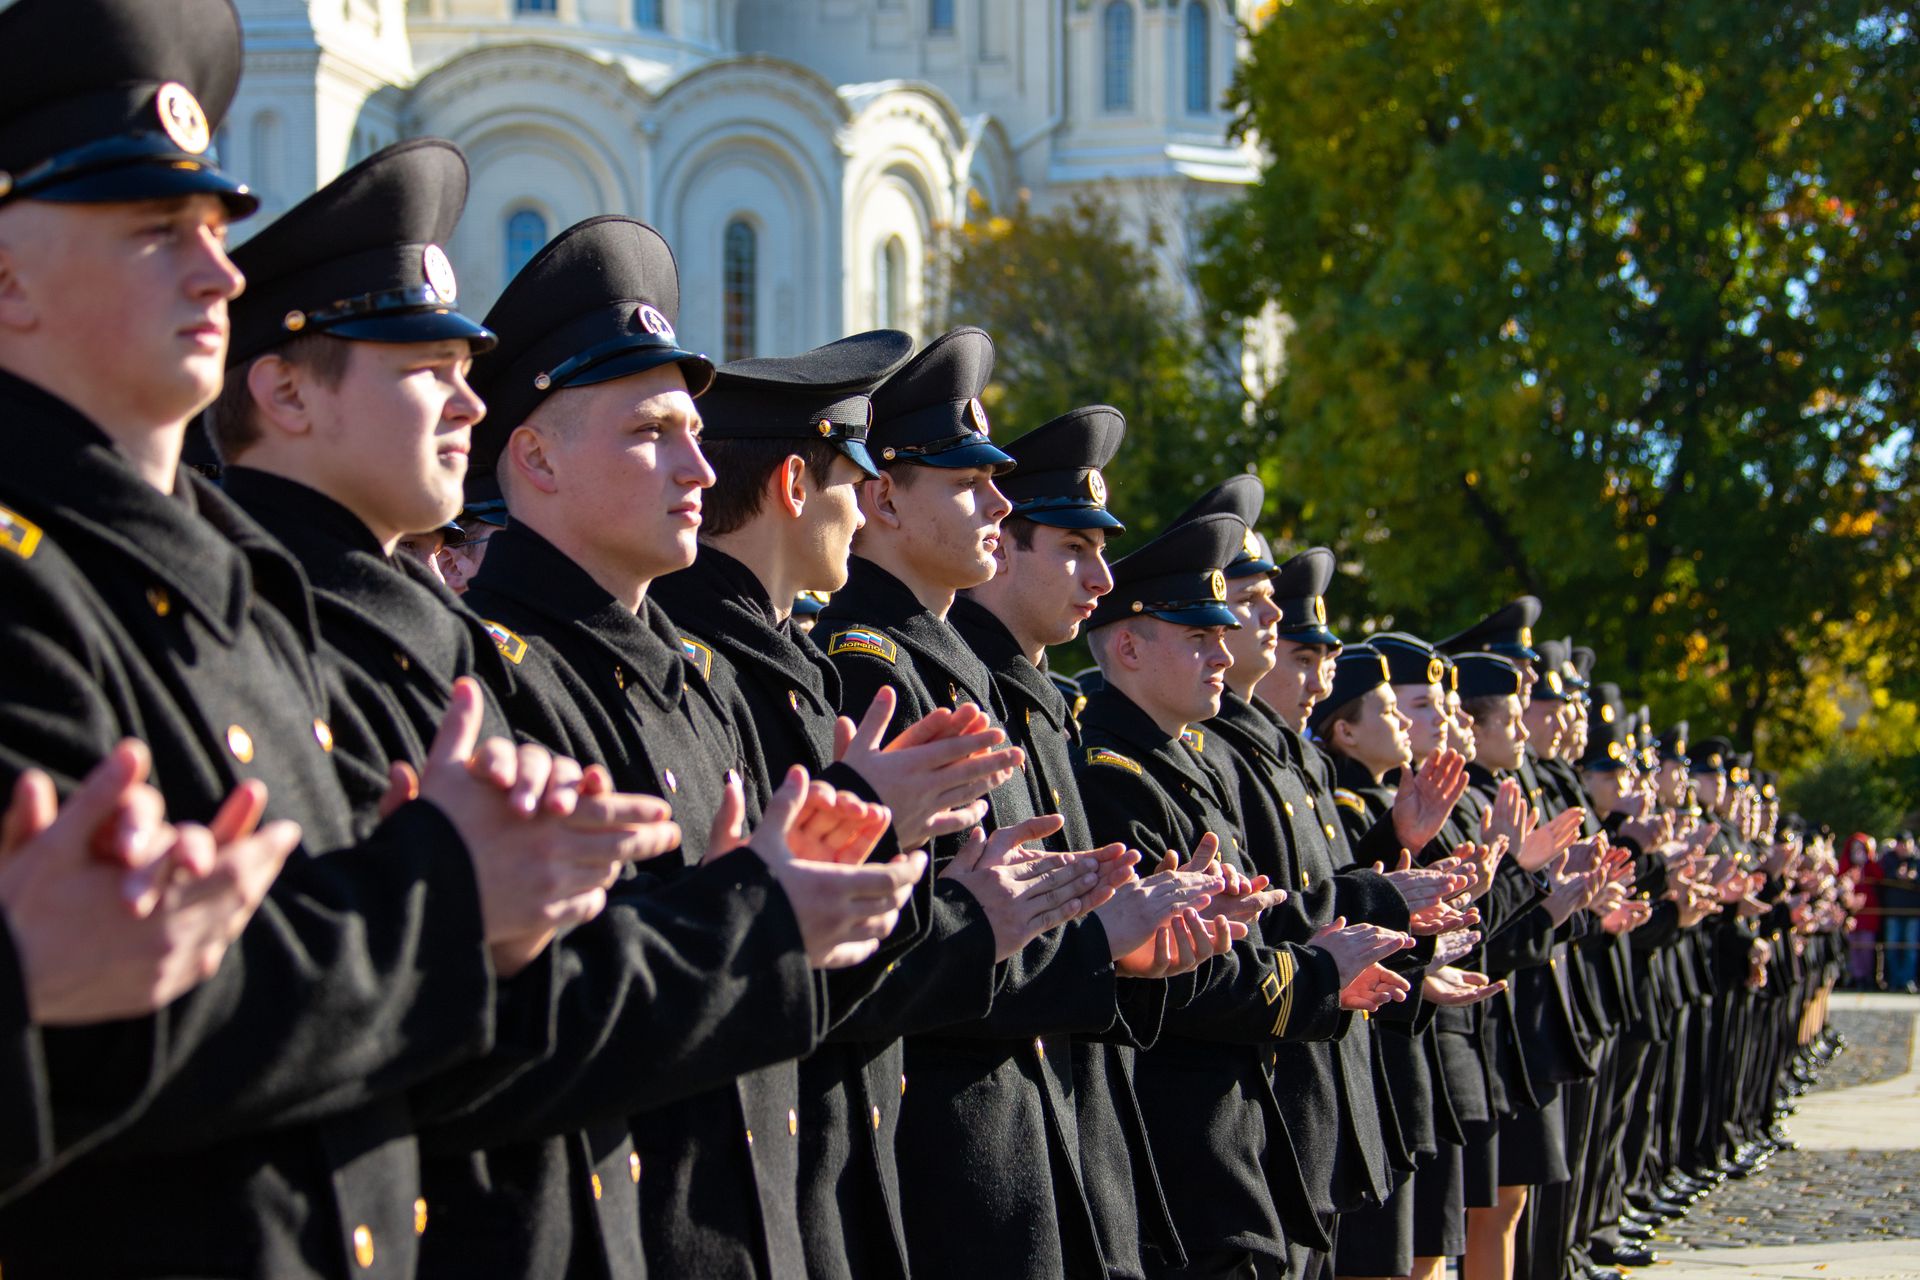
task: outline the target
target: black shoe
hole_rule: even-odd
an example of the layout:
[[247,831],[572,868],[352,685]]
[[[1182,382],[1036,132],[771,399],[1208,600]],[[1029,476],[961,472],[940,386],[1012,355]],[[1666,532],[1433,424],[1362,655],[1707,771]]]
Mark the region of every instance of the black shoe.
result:
[[1622,1218],[1616,1225],[1615,1230],[1621,1238],[1638,1242],[1649,1240],[1655,1235],[1655,1228],[1650,1224]]
[[1591,1253],[1596,1261],[1603,1265],[1632,1267],[1653,1266],[1657,1261],[1657,1257],[1651,1250],[1631,1243],[1610,1244],[1601,1238],[1590,1242]]
[[1659,1220],[1658,1216],[1640,1209],[1629,1203],[1624,1209],[1621,1216],[1621,1222],[1631,1222],[1651,1228],[1657,1224]]
[[1591,1263],[1580,1274],[1584,1280],[1627,1280],[1625,1273],[1614,1268]]

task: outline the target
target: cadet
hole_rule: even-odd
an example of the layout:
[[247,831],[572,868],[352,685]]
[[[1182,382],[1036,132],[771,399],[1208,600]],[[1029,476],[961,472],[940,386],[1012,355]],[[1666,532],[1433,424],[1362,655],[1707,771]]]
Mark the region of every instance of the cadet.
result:
[[[691,1059],[646,1098],[630,1097],[637,1154],[621,1159],[614,1143],[592,1150],[598,1187],[647,1182],[639,1204],[647,1258],[667,1274],[800,1275],[803,1267],[795,1202],[798,1058],[817,1043],[822,1012],[816,968],[857,963],[888,933],[924,862],[914,857],[862,868],[726,854],[744,809],[737,772],[744,761],[735,729],[705,683],[705,672],[647,590],[655,578],[692,563],[703,491],[714,479],[698,447],[699,420],[691,396],[711,383],[712,365],[674,339],[679,283],[671,253],[654,230],[630,219],[602,216],[563,231],[510,283],[485,322],[502,337],[473,375],[491,410],[476,440],[476,465],[496,473],[512,519],[493,539],[465,602],[484,617],[514,674],[508,715],[519,731],[605,764],[618,784],[664,796],[683,833],[681,857],[656,860],[633,892],[677,894],[714,881],[735,883],[728,936],[771,929],[762,942],[729,957],[723,971],[756,998],[758,1011],[667,1042]],[[743,1060],[772,1064],[717,1089]]]
[[[349,803],[329,758],[336,706],[316,657],[310,598],[296,562],[178,458],[186,425],[219,391],[230,301],[242,283],[220,246],[228,219],[255,202],[205,155],[242,63],[238,19],[227,0],[26,0],[0,14],[6,100],[0,142],[6,196],[0,204],[6,302],[0,348],[7,553],[0,556],[0,631],[14,656],[0,694],[0,743],[9,776],[32,763],[70,787],[131,732],[151,746],[155,785],[175,819],[204,820],[222,845],[249,829],[260,811],[299,822],[305,843],[216,975],[158,1016],[113,1028],[40,1033],[54,1077],[85,1062],[89,1091],[120,1098],[123,1071],[157,1070],[147,1113],[108,1146],[12,1205],[0,1230],[0,1263],[9,1274],[409,1274],[416,1246],[417,1158],[406,1091],[429,1075],[487,1050],[496,974],[489,947],[512,947],[606,875],[625,832],[573,833],[555,816],[530,816],[466,767],[479,722],[470,701],[455,714],[421,778],[422,802],[403,805],[356,846]],[[116,1230],[74,1232],[107,1208]],[[531,890],[556,875],[569,882],[559,895]],[[111,377],[98,368],[103,343],[116,353]],[[523,762],[544,777],[545,752]]]

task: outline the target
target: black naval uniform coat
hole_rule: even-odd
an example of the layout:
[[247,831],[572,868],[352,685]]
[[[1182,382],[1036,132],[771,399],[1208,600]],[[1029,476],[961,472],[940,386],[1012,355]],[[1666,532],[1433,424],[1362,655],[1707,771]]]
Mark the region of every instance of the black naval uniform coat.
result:
[[[636,616],[538,533],[518,523],[496,533],[465,602],[484,618],[514,672],[508,717],[523,734],[577,759],[605,764],[621,789],[657,794],[670,802],[684,835],[681,851],[650,861],[614,889],[615,900],[656,895],[664,903],[708,903],[732,887],[736,905],[705,919],[725,930],[767,931],[757,943],[731,952],[723,969],[704,975],[757,997],[757,1017],[727,1017],[684,1029],[656,1050],[641,1040],[626,1060],[601,1054],[606,1070],[660,1079],[636,1069],[649,1053],[691,1053],[698,1065],[654,1092],[635,1082],[619,1100],[630,1112],[634,1152],[627,1153],[599,1116],[592,1154],[600,1187],[639,1188],[639,1213],[648,1264],[662,1276],[804,1276],[796,1205],[798,1088],[796,1060],[817,1044],[826,1011],[820,981],[808,968],[797,920],[757,855],[743,848],[702,866],[709,828],[741,754],[734,733],[662,609],[648,600]],[[607,911],[606,954],[587,973],[580,998],[596,996],[595,984],[634,982],[620,933],[648,908],[614,902]]]
[[[892,1030],[913,1020],[971,1016],[988,1004],[993,956],[991,932],[956,899],[936,909],[934,876],[922,879],[896,929],[870,961],[828,977],[832,1021],[824,1042],[800,1064],[800,1217],[810,1276],[906,1275],[907,1254],[893,1141],[905,1071],[904,1050]],[[742,727],[748,785],[768,796],[794,762],[829,783],[875,799],[869,785],[850,767],[833,761],[834,726],[843,705],[839,672],[804,633],[775,618],[774,604],[752,569],[712,546],[703,545],[696,565],[655,582],[651,593],[693,645],[695,659],[710,671],[709,682]],[[948,927],[945,946],[916,948],[934,934],[936,917]],[[943,986],[963,993],[959,1004],[941,1008]],[[888,857],[896,847],[890,834],[873,856]],[[896,713],[892,731],[908,722]],[[876,981],[885,987],[872,1001]],[[851,707],[856,720],[866,708]]]
[[[1183,1001],[1193,989],[1191,975],[1174,982],[1121,979],[1118,1017],[1107,1033],[1072,1037],[1072,1088],[1081,1180],[1095,1222],[1108,1276],[1116,1280],[1144,1280],[1150,1266],[1183,1266],[1186,1258],[1171,1220],[1135,1090],[1136,1052],[1157,1040],[1172,984]],[[1005,724],[1012,743],[1025,751],[1029,798],[1038,812],[1059,813],[1064,827],[1046,843],[1057,850],[1088,849],[1096,845],[1073,766],[1080,750],[1079,728],[1066,698],[1045,672],[1030,662],[1006,626],[986,608],[963,596],[949,614],[956,630],[987,666],[1007,714]],[[1057,1052],[1047,1060],[1053,1065],[1063,1056]]]
[[147,484],[99,431],[59,400],[0,374],[0,434],[10,465],[0,477],[0,632],[11,659],[0,672],[0,786],[39,765],[67,791],[124,735],[146,741],[170,819],[205,822],[244,777],[268,784],[267,818],[300,821],[304,842],[215,976],[153,1018],[39,1034],[55,1117],[71,1097],[84,1115],[99,1115],[145,1088],[146,1112],[99,1151],[74,1163],[0,1214],[0,1266],[8,1276],[270,1275],[280,1277],[412,1274],[419,1162],[406,1089],[489,1048],[495,994],[470,861],[452,825],[428,802],[406,804],[364,841],[352,842],[352,813],[328,750],[339,702],[316,662],[318,642],[305,578],[288,554],[204,480],[182,471],[172,497]]
[[[1183,1247],[1193,1259],[1240,1252],[1267,1257],[1284,1267],[1288,1235],[1304,1248],[1327,1248],[1276,1093],[1288,1084],[1271,1076],[1276,1041],[1331,1036],[1340,1021],[1338,971],[1330,955],[1317,948],[1271,943],[1255,931],[1205,968],[1191,1001],[1167,1011],[1160,1039],[1138,1057],[1137,1086],[1150,1140],[1177,1172],[1164,1188]],[[1185,742],[1162,731],[1129,697],[1109,686],[1090,696],[1080,715],[1082,747],[1076,770],[1095,839],[1123,841],[1153,862],[1172,851],[1187,857],[1207,831],[1221,837],[1221,857],[1253,875],[1231,784]],[[1177,1152],[1205,1153],[1195,1160],[1177,1156]]]
[[[1251,701],[1228,688],[1218,715],[1202,727],[1202,745],[1232,781],[1253,868],[1291,896],[1263,922],[1269,938],[1302,943],[1337,917],[1404,930],[1409,922],[1405,901],[1384,877],[1366,868],[1353,868],[1351,856],[1333,844],[1341,830],[1333,801],[1312,769],[1307,745],[1263,703]],[[1315,1212],[1325,1216],[1381,1202],[1392,1188],[1391,1161],[1385,1127],[1391,1103],[1377,1098],[1374,1036],[1368,1021],[1343,1013],[1330,1039],[1285,1043],[1275,1048],[1276,1093],[1296,1145]]]
[[[1049,1055],[1046,1036],[1107,1032],[1117,1019],[1117,979],[1103,926],[1085,916],[1036,939],[995,972],[990,1009],[965,1020],[927,1027],[907,1039],[905,1096],[897,1151],[910,1262],[915,1275],[1102,1276],[1106,1268],[1079,1168],[1069,1045],[1063,1038]],[[899,693],[899,724],[911,723],[939,706],[973,702],[1004,726],[1005,712],[988,670],[949,622],[930,613],[905,584],[870,561],[854,557],[847,586],[835,595],[816,626],[841,674],[849,706],[863,706],[884,683]],[[1033,816],[1035,809],[1023,779],[1016,777],[989,795],[988,830]]]

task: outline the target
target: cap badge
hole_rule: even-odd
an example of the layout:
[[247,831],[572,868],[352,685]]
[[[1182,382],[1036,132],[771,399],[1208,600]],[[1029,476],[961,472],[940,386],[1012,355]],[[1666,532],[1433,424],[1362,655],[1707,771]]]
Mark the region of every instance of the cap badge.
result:
[[1315,596],[1313,600],[1313,610],[1316,623],[1324,626],[1327,621],[1327,614],[1323,597]]
[[664,337],[671,343],[677,340],[672,326],[661,311],[649,304],[643,303],[636,309],[635,320],[645,332]]
[[1600,717],[1603,723],[1610,724],[1614,722],[1616,714],[1615,709],[1611,704],[1603,704],[1600,709]]
[[1429,662],[1426,674],[1428,683],[1437,685],[1442,682],[1446,664],[1436,655]]
[[159,88],[156,98],[156,107],[162,129],[182,151],[197,155],[207,150],[211,140],[211,131],[206,115],[192,92],[179,82],[167,82]]
[[1097,469],[1089,472],[1087,476],[1087,485],[1089,494],[1097,505],[1104,506],[1108,496],[1106,484],[1102,475]]
[[1616,760],[1622,759],[1624,754],[1622,744],[1616,741],[1607,743],[1607,754],[1609,758]]
[[1550,690],[1557,695],[1563,692],[1561,679],[1558,671],[1548,670],[1545,674],[1545,680]]
[[1519,643],[1521,647],[1528,648],[1532,648],[1533,644],[1530,627],[1523,626],[1519,632]]
[[968,403],[968,415],[974,429],[984,435],[989,435],[991,430],[989,421],[985,410],[978,398],[971,398]]
[[1213,601],[1224,601],[1226,597],[1226,579],[1223,570],[1216,569],[1211,572],[1209,579],[1209,584]]
[[1245,533],[1243,538],[1242,551],[1247,558],[1254,559],[1259,559],[1261,554],[1257,536],[1250,527]]
[[423,250],[422,267],[424,278],[442,303],[451,304],[456,300],[458,289],[457,281],[451,262],[442,248],[435,244],[430,244]]
[[1379,655],[1379,664],[1382,684],[1391,684],[1391,670],[1387,658],[1383,655]]

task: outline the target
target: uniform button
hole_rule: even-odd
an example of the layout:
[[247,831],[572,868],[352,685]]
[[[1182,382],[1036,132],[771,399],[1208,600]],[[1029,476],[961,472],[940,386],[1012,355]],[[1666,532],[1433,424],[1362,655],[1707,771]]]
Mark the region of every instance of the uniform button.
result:
[[410,670],[410,660],[406,654],[397,650],[394,654],[394,659],[400,670],[404,672]]
[[1230,838],[1232,848],[1237,851],[1240,847],[1240,843],[1237,838],[1237,836]]
[[1061,802],[1061,796],[1058,788],[1052,788],[1051,793],[1053,801],[1058,806]]
[[169,593],[165,589],[158,587],[150,587],[146,593],[146,599],[156,616],[165,617],[171,613],[171,602]]
[[794,1109],[789,1109],[787,1116],[787,1128],[790,1136],[797,1136],[798,1128],[798,1122],[797,1111]]
[[899,1088],[900,1094],[903,1098],[907,1088],[907,1076],[903,1073],[900,1077]]
[[790,689],[788,695],[788,699],[791,709],[797,714],[799,711],[799,700],[796,690]]
[[1044,1060],[1046,1053],[1043,1040],[1037,1036],[1034,1041],[1034,1047],[1037,1055],[1040,1059]]
[[749,1147],[753,1146],[754,1138],[752,1131],[750,1129],[745,1132],[746,1142]]
[[1289,818],[1293,817],[1295,811],[1291,802],[1283,802],[1283,806],[1286,814]]
[[677,777],[671,769],[667,769],[663,771],[662,776],[668,790],[677,793]]
[[417,1235],[424,1235],[428,1221],[428,1205],[426,1199],[422,1197],[415,1200],[414,1205],[414,1228]]
[[641,1176],[641,1162],[637,1152],[629,1154],[629,1170],[631,1179],[635,1184],[639,1183]]
[[871,1116],[873,1128],[877,1133],[881,1124],[881,1116],[880,1109],[875,1105],[871,1110]]
[[600,1177],[596,1172],[590,1176],[592,1194],[595,1201],[599,1201],[602,1197],[603,1193],[603,1185]]
[[316,718],[313,723],[313,731],[316,740],[325,752],[332,752],[334,745],[333,733],[325,720]]
[[614,669],[614,676],[617,687],[624,690],[626,681],[623,667],[616,665]]
[[1330,840],[1334,838],[1335,834],[1335,829],[1332,823],[1324,824],[1324,829],[1327,836]]
[[1305,797],[1305,802],[1310,811],[1316,807],[1316,803],[1314,797],[1310,795]]
[[227,732],[227,743],[232,754],[241,764],[250,763],[254,756],[254,745],[250,733],[240,725],[236,724],[230,726]]
[[362,1269],[369,1268],[374,1264],[375,1248],[372,1233],[366,1225],[358,1225],[353,1229],[352,1238],[355,1260]]
[[1302,872],[1301,877],[1301,886],[1304,889],[1310,886],[1310,878],[1306,873]]

